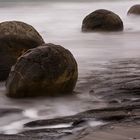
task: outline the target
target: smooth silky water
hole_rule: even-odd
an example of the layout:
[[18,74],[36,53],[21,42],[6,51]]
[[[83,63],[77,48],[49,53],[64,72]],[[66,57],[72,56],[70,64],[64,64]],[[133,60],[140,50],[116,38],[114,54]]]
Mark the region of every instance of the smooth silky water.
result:
[[[5,96],[5,83],[0,83],[0,108],[11,108],[9,109],[17,108],[23,110],[18,113],[11,113],[0,117],[0,132],[9,134],[18,132],[18,129],[22,130],[22,125],[26,122],[38,119],[46,119],[64,116],[73,115],[80,112],[91,109],[105,107],[109,105],[106,97],[110,96],[121,102],[117,97],[112,95],[112,91],[120,92],[120,90],[116,89],[114,85],[122,80],[126,84],[131,84],[131,79],[137,84],[139,81],[138,75],[140,75],[140,25],[140,17],[134,16],[127,17],[127,10],[133,5],[138,3],[140,1],[132,0],[117,1],[112,0],[106,1],[105,0],[88,2],[83,2],[54,2],[45,1],[35,2],[31,1],[27,2],[26,1],[18,2],[5,2],[7,1],[0,2],[0,21],[17,20],[29,23],[37,29],[47,43],[52,43],[61,45],[70,50],[73,54],[77,61],[79,70],[79,78],[76,87],[74,91],[74,95],[65,97],[49,98],[22,99],[18,100],[9,98]],[[124,23],[124,32],[114,32],[108,33],[103,32],[97,33],[81,33],[81,27],[82,21],[85,16],[97,9],[106,9],[111,10],[120,16]],[[133,100],[137,100],[138,96],[134,96]],[[91,126],[94,126],[93,122]]]

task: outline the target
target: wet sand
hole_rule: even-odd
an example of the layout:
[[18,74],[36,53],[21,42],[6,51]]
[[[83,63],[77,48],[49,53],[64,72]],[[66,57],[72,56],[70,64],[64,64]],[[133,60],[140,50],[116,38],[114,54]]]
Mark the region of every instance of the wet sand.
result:
[[[126,14],[129,7],[139,2],[136,0],[125,0],[124,2],[116,0],[98,1],[91,0],[94,1],[89,3],[87,1],[80,3],[76,1],[68,3],[63,2],[49,3],[33,3],[35,2],[27,3],[23,2],[19,4],[12,3],[1,3],[0,15],[1,21],[10,20],[18,20],[26,22],[34,26],[40,33],[44,37],[45,41],[61,45],[70,50],[77,60],[79,68],[79,78],[75,89],[74,96],[51,99],[47,98],[41,98],[22,100],[11,100],[5,96],[5,84],[2,84],[0,88],[0,136],[0,140],[69,140],[119,140],[140,139],[139,134],[140,125],[139,121],[140,115],[140,109],[134,110],[135,106],[133,109],[121,109],[124,106],[135,105],[140,103],[140,41],[139,37],[140,33],[140,18],[134,17],[127,17]],[[93,33],[85,34],[81,33],[81,24],[84,17],[91,12],[101,8],[105,8],[111,10],[119,15],[123,19],[125,27],[124,32],[113,33]],[[114,107],[120,107],[119,111],[114,111]],[[108,108],[105,112],[105,107]],[[112,108],[110,112],[108,111]]]
[[139,139],[140,133],[139,134],[140,126],[140,104],[136,104],[134,105],[123,106],[117,107],[109,107],[98,109],[88,110],[84,112],[78,113],[78,114],[65,117],[61,117],[52,119],[41,119],[28,122],[24,122],[21,131],[16,134],[0,134],[0,140],[17,140],[21,139],[26,140],[30,139],[45,140],[90,140],[94,138],[97,140],[114,140]]
[[98,140],[140,140],[140,120],[138,124],[138,122],[136,123],[131,122],[115,124],[110,126],[104,127],[96,131],[92,131],[90,130],[89,134],[85,135],[82,135],[81,138],[77,138],[74,140],[95,140],[93,139]]

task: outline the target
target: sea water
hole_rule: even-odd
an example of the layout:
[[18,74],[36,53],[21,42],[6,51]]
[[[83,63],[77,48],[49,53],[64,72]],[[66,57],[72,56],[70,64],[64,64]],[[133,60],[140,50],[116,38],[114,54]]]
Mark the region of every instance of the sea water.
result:
[[[17,132],[16,129],[22,127],[23,122],[26,122],[38,119],[46,119],[58,117],[63,116],[73,115],[82,111],[97,108],[108,106],[107,105],[105,100],[99,96],[90,96],[90,89],[93,83],[88,84],[88,77],[94,76],[94,71],[98,72],[106,70],[106,66],[114,61],[116,62],[122,60],[140,59],[140,17],[134,16],[127,16],[127,11],[131,6],[140,2],[139,0],[117,0],[83,1],[50,1],[15,1],[0,1],[0,22],[12,20],[16,20],[25,22],[35,27],[39,32],[47,43],[52,43],[61,45],[66,48],[70,50],[73,54],[78,63],[79,75],[78,81],[75,90],[75,95],[66,97],[53,98],[42,98],[17,100],[15,99],[10,99],[5,96],[5,83],[0,83],[0,108],[20,108],[23,112],[15,114],[10,114],[6,116],[1,117],[0,128],[5,128],[0,130],[1,132],[6,131],[8,133],[12,126],[12,133]],[[86,15],[98,9],[106,9],[110,10],[114,12],[120,16],[124,23],[124,32],[115,32],[107,33],[103,32],[89,33],[82,33],[81,30],[82,21]],[[135,64],[131,62],[130,66],[135,68]],[[131,69],[131,74],[134,70],[135,73],[136,69]],[[102,90],[108,89],[108,86]],[[11,124],[9,127],[6,125]],[[140,71],[137,69],[138,73]]]

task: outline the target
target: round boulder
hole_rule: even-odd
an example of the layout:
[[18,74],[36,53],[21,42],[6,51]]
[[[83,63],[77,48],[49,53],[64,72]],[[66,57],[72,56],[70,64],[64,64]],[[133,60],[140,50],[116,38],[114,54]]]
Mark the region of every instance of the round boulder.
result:
[[127,14],[129,15],[132,14],[136,15],[140,15],[140,5],[135,5],[133,6],[129,9]]
[[23,52],[27,50],[38,46],[43,44],[44,42],[42,38],[39,34],[32,26],[22,22],[16,21],[8,21],[0,23],[0,81],[6,80],[8,76],[12,65],[15,64],[15,63],[17,59]]
[[72,92],[76,84],[77,79],[78,75],[78,70],[76,61],[71,52],[61,46],[52,44],[45,44],[41,46],[40,47],[28,50],[25,54],[20,57],[17,62],[12,68],[8,79],[6,84],[7,90],[7,96],[15,98],[33,97],[38,96],[58,96],[63,94],[67,94]]
[[82,25],[82,31],[85,32],[100,31],[122,31],[123,29],[123,23],[120,17],[116,14],[110,11],[102,9],[98,9],[100,10],[97,10],[91,13],[84,18]]

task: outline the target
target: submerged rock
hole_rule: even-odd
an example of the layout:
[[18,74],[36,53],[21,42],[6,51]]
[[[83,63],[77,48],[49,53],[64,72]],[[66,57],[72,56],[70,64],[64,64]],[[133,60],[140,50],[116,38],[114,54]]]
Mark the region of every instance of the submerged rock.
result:
[[116,14],[110,11],[102,9],[98,9],[100,10],[97,10],[91,13],[84,18],[82,25],[82,30],[83,32],[98,31],[122,31],[123,29],[123,23],[120,17]]
[[78,71],[77,64],[72,54],[66,49],[61,46],[52,44],[45,44],[42,46],[29,50],[23,55],[19,58],[16,64],[11,71],[6,85],[7,89],[7,94],[8,96],[17,98],[24,97],[43,96],[41,95],[50,96],[58,96],[63,94],[67,94],[72,92],[75,86],[77,79],[78,75]]
[[15,21],[8,21],[0,23],[0,81],[6,80],[8,76],[12,65],[15,64],[15,63],[17,59],[23,52],[27,50],[38,46],[43,44],[44,42],[42,38],[39,34],[32,26],[27,24],[23,22]]
[[129,15],[132,14],[136,15],[140,15],[140,4],[136,5],[133,6],[129,9],[127,14]]

